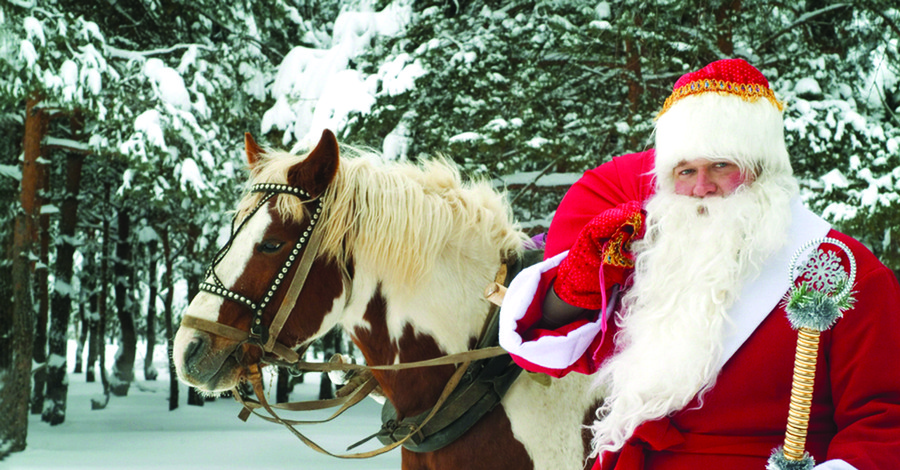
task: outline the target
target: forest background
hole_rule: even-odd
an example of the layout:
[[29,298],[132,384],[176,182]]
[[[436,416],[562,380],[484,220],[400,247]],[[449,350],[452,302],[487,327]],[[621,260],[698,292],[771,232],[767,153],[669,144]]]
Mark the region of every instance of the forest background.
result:
[[[65,421],[67,380],[66,343],[74,339],[84,350],[74,368],[91,380],[98,369],[106,394],[126,395],[138,367],[148,379],[157,373],[150,364],[136,364],[138,343],[147,347],[146,358],[169,340],[221,240],[244,182],[242,136],[249,131],[264,145],[298,149],[310,144],[327,127],[344,143],[382,150],[384,158],[417,160],[441,153],[456,162],[469,177],[492,179],[509,192],[517,219],[532,233],[543,230],[571,177],[616,155],[650,148],[653,119],[678,76],[721,58],[743,57],[762,70],[783,102],[788,144],[805,203],[841,230],[861,240],[896,273],[900,271],[900,15],[895,1],[657,1],[311,0],[1,0],[0,13],[0,251],[0,457],[25,448],[29,409],[52,425]],[[113,364],[104,364],[102,349],[113,342],[119,348]],[[322,348],[336,349],[344,340],[331,334]],[[170,409],[178,405],[177,387],[171,388]]]

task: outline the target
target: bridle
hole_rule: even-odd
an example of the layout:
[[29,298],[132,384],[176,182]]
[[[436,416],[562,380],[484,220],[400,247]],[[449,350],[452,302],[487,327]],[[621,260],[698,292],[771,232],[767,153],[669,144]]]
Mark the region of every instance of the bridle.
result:
[[[199,284],[200,290],[238,303],[250,309],[252,316],[249,332],[215,322],[191,316],[185,316],[182,322],[185,326],[205,331],[244,343],[260,347],[267,354],[271,353],[288,362],[297,362],[300,356],[289,347],[277,342],[277,338],[292,310],[307,278],[310,268],[318,253],[322,238],[322,232],[314,230],[322,211],[320,196],[312,197],[304,190],[290,185],[271,183],[260,183],[252,186],[250,192],[264,194],[258,203],[235,229],[232,221],[232,233],[230,239],[217,253],[211,266],[207,269],[206,276],[211,282],[204,281]],[[307,205],[310,216],[309,223],[295,244],[291,252],[271,282],[262,299],[255,301],[226,287],[214,270],[222,261],[233,244],[239,232],[256,213],[278,194],[286,194],[299,197],[301,204]],[[264,312],[287,276],[299,256],[299,264],[283,300],[271,324],[267,329],[261,320]],[[306,251],[299,255],[305,246]]]

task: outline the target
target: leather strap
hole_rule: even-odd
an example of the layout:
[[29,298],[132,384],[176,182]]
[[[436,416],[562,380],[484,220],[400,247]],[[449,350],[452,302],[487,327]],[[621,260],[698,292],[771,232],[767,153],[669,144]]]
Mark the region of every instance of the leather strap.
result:
[[[180,325],[187,327],[203,331],[235,341],[239,343],[243,343],[249,341],[249,333],[245,331],[226,325],[189,315],[184,315]],[[299,354],[281,343],[275,343],[271,350],[275,354],[282,357],[286,360],[295,362],[299,361]]]
[[[323,238],[324,230],[312,230],[311,237],[306,247],[288,290],[270,326],[269,330],[268,339],[263,348],[267,352],[272,352],[279,334],[295,305],[300,292],[304,285],[312,265],[318,254],[319,247]],[[290,361],[300,359],[283,356],[286,360]]]
[[[278,420],[274,418],[256,414],[266,421],[279,423],[283,422],[294,425],[307,424],[319,424],[331,421],[353,406],[357,404],[370,394],[379,385],[373,377],[361,384],[351,393],[343,397],[330,399],[296,402],[269,404],[270,408],[288,411],[311,411],[332,408],[338,406],[341,407],[329,417],[321,420]],[[266,407],[259,401],[247,398],[240,398],[239,393],[235,399],[250,411]]]
[[[258,364],[253,364],[247,367],[246,376],[252,386],[261,406],[271,415],[270,421],[282,424],[307,446],[319,452],[333,457],[347,459],[359,459],[370,458],[385,453],[401,445],[420,431],[422,427],[426,425],[455,389],[471,363],[467,360],[454,372],[437,401],[430,414],[414,429],[401,440],[372,451],[349,454],[336,454],[329,452],[301,433],[289,422],[280,418],[266,400],[261,375]],[[242,418],[246,417],[248,411],[258,416],[267,418],[246,406],[242,412]],[[237,400],[243,403],[239,392],[236,388],[233,392]]]

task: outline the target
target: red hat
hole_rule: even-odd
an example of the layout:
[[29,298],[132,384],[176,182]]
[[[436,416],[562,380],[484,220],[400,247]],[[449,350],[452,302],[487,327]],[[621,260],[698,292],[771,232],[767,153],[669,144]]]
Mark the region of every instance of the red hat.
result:
[[729,160],[759,173],[756,177],[762,177],[768,172],[791,175],[791,169],[784,140],[782,115],[783,105],[775,96],[765,76],[757,69],[742,59],[727,59],[714,62],[697,71],[683,75],[674,85],[672,94],[668,97],[657,117],[656,128],[656,175],[661,188],[667,188],[672,181],[672,171],[680,162],[700,158]]

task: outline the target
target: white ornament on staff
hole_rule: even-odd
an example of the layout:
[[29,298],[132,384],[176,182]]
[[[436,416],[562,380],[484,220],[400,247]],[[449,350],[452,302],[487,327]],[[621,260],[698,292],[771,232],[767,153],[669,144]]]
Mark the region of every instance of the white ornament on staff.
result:
[[831,238],[820,238],[806,243],[793,255],[790,266],[790,281],[793,286],[798,261],[804,252],[814,246],[826,243],[842,248],[849,261],[849,274],[845,273],[837,254],[820,249],[808,259],[797,279],[801,280],[800,284],[792,287],[786,296],[785,307],[788,319],[794,329],[798,329],[798,336],[794,366],[789,413],[784,445],[774,449],[768,461],[767,470],[811,470],[816,462],[805,450],[805,446],[812,399],[820,333],[832,327],[854,303],[852,290],[856,275],[856,262],[849,248],[841,241]]

